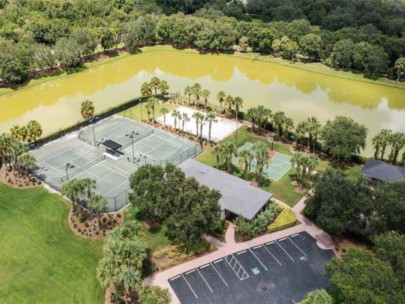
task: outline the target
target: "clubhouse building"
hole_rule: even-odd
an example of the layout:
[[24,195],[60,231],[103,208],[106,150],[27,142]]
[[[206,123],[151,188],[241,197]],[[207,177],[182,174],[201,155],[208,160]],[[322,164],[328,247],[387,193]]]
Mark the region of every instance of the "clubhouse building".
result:
[[405,179],[405,168],[391,164],[378,160],[372,159],[374,158],[369,158],[366,162],[362,170],[362,174],[367,178],[369,183],[371,186],[378,181],[382,181],[392,183],[398,182]]

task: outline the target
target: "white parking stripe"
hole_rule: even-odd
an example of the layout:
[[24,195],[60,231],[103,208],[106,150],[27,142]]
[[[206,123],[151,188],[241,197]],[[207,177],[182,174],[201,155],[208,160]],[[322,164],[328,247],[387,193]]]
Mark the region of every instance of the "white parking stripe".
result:
[[298,232],[297,234],[292,235],[289,237],[294,237],[299,236]]
[[197,300],[198,298],[198,297],[187,280],[183,274],[181,275],[187,284],[194,295]]
[[280,261],[272,254],[266,246],[263,246],[272,257],[276,260],[279,265],[282,265]]
[[200,269],[203,269],[211,265],[209,264],[207,264],[202,266],[201,265]]
[[259,245],[254,247],[252,248],[255,249],[262,247],[262,245]]
[[276,242],[279,246],[287,255],[293,262],[294,260],[288,253],[280,244],[280,243],[276,241]]
[[224,260],[222,259],[215,261],[214,264],[217,263],[221,262],[222,261]]
[[224,279],[220,274],[212,263],[211,264],[212,266],[216,272],[222,280],[227,287],[228,285]]
[[191,273],[195,271],[195,269],[192,270],[185,273],[187,274]]
[[180,275],[179,275],[175,277],[170,279],[172,281],[181,277]]
[[287,238],[281,238],[283,239],[279,239],[278,241],[282,241],[286,239]]
[[296,247],[306,256],[304,257],[307,257],[306,253],[291,239],[289,237],[289,239],[295,246]]
[[269,245],[274,243],[274,241],[266,243],[266,245]]
[[268,270],[267,268],[256,255],[250,248],[249,250],[252,254],[258,261],[267,272]]
[[201,273],[198,269],[197,267],[197,271],[200,275],[208,287],[213,294],[213,291],[211,287],[210,286]]
[[238,252],[237,255],[243,254],[246,253],[246,250],[240,252]]

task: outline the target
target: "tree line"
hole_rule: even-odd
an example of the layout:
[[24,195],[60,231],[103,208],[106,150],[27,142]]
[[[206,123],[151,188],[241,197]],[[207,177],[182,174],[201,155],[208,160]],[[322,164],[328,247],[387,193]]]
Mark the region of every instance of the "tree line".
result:
[[23,83],[31,76],[47,70],[52,71],[62,68],[76,68],[83,64],[84,60],[103,50],[110,51],[120,47],[135,51],[141,46],[155,44],[171,44],[177,47],[194,47],[203,52],[233,52],[234,44],[249,46],[251,50],[295,60],[298,54],[312,61],[321,61],[334,67],[346,69],[350,68],[372,75],[379,73],[387,73],[392,78],[400,78],[405,70],[404,57],[405,40],[395,35],[389,36],[373,24],[373,20],[359,27],[344,27],[333,31],[325,29],[314,30],[306,19],[257,23],[242,21],[225,15],[221,10],[221,5],[206,7],[196,11],[194,15],[179,13],[167,16],[149,1],[145,1],[140,4],[117,1],[110,1],[108,5],[101,4],[103,1],[73,1],[68,4],[61,1],[29,1],[15,1],[5,4],[0,11],[2,17],[0,21],[0,78],[5,85]]

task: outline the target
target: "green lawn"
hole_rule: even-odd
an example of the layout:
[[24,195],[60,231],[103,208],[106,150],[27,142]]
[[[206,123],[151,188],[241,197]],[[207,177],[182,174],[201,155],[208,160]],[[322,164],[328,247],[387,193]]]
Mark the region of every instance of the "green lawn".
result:
[[90,241],[75,236],[68,227],[67,220],[69,209],[69,204],[65,202],[57,195],[51,195],[45,190],[41,188],[26,190],[16,190],[0,184],[0,303],[104,303],[104,291],[96,278],[96,268],[102,255],[102,241]]
[[[148,117],[147,110],[145,106],[146,102],[137,105],[124,111],[120,113],[120,115],[134,119],[140,121],[147,121]],[[166,108],[170,111],[177,109],[180,105],[172,104],[167,102],[163,104],[159,103],[155,108],[155,118],[161,116],[160,111],[162,108]],[[149,117],[152,118],[152,112]]]

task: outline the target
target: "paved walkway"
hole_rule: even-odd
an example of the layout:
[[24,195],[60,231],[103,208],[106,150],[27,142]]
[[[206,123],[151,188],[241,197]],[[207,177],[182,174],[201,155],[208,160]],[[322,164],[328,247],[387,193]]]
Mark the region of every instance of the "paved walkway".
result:
[[[280,231],[269,234],[266,234],[246,242],[240,243],[236,243],[234,237],[235,226],[232,222],[227,229],[225,237],[226,243],[221,242],[207,235],[206,239],[217,247],[217,250],[211,253],[160,272],[155,273],[144,280],[145,283],[158,285],[163,288],[167,288],[170,292],[172,296],[172,303],[176,304],[180,303],[170,286],[168,280],[182,273],[201,266],[235,252],[239,251],[294,234],[305,231],[307,232],[317,240],[317,244],[320,248],[327,249],[333,248],[333,244],[330,236],[301,214],[302,211],[305,206],[305,200],[312,192],[310,191],[308,195],[302,198],[292,209],[300,223],[293,227]],[[286,207],[291,209],[288,205],[281,201],[277,200],[275,201]]]

